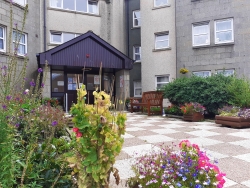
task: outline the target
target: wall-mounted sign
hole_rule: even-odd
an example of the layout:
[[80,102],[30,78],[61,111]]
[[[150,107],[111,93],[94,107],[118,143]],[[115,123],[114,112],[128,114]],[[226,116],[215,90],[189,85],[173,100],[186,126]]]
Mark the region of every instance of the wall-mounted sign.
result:
[[64,81],[57,81],[57,85],[60,86],[64,86]]
[[100,80],[99,75],[94,75],[94,83],[95,85],[99,85],[100,84]]

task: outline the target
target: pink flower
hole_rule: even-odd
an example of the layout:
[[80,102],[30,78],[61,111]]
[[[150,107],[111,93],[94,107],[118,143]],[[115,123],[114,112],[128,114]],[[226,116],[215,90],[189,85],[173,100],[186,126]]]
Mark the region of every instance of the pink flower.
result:
[[80,130],[79,129],[75,127],[76,128],[71,129],[74,130],[72,131],[76,133]]
[[182,140],[179,144],[179,146],[180,148],[189,147],[191,146],[191,143],[187,140]]
[[192,144],[192,146],[195,150],[196,149],[197,152],[201,151],[200,150],[199,146],[195,144]]
[[82,137],[82,133],[81,132],[77,132],[76,135],[77,138]]

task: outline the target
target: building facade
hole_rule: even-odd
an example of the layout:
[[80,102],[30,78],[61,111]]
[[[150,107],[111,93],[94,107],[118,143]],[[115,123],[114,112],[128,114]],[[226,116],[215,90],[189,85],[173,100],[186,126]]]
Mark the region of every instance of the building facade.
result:
[[250,77],[249,70],[250,72],[250,63],[249,65],[250,55],[248,52],[248,48],[250,41],[250,25],[249,14],[250,2],[247,0],[238,1],[230,0],[225,1],[213,0],[176,0],[176,29],[177,51],[177,71],[184,67],[190,71],[189,75],[194,74],[200,76],[209,76],[212,74],[222,73],[229,75],[235,74],[239,76],[245,75],[245,76]]

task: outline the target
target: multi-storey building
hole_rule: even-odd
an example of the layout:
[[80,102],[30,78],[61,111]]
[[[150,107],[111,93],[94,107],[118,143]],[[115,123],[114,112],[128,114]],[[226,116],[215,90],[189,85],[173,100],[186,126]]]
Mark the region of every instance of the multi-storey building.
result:
[[199,76],[210,76],[211,74],[222,73],[229,75],[236,73],[239,76],[243,74],[248,77],[250,76],[250,69],[249,65],[250,55],[248,51],[250,32],[250,23],[248,10],[250,7],[250,1],[246,0],[239,1],[231,0],[224,1],[214,0],[176,0],[176,30],[177,52],[177,70],[183,67],[189,69],[191,75],[192,73]]

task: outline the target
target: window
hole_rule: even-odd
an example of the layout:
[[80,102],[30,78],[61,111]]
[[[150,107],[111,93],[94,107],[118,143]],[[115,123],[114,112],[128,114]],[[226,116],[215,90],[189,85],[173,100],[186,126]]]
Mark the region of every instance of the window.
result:
[[6,28],[1,26],[0,27],[0,51],[5,51],[6,50],[5,46],[6,48],[6,34],[5,36]]
[[234,40],[233,23],[233,19],[226,19],[224,20],[219,20],[215,21],[215,44],[224,43],[233,42]]
[[141,97],[142,95],[141,81],[134,81],[134,97]]
[[14,0],[12,1],[23,6],[27,5],[26,4],[26,0]]
[[51,74],[51,79],[52,77],[51,81],[52,85],[51,84],[52,89],[51,87],[52,90],[50,91],[55,92],[64,92],[64,72],[62,71],[55,71],[53,70]]
[[169,83],[169,75],[159,75],[161,76],[156,76],[156,89],[160,89],[165,85]]
[[167,5],[168,4],[168,0],[154,0],[154,5],[155,7]]
[[141,47],[139,46],[134,46],[134,59],[137,63],[138,62],[141,60]]
[[193,72],[193,75],[201,77],[207,77],[211,76],[211,71],[196,71],[198,72]]
[[138,9],[137,11],[133,11],[133,27],[140,27],[141,25],[141,19],[140,12]]
[[193,36],[193,46],[208,45],[210,44],[210,36],[209,27],[209,23],[205,23],[201,24],[202,23],[198,24],[193,24],[192,30]]
[[71,10],[76,11],[89,13],[94,14],[98,14],[98,1],[96,0],[50,0],[50,6],[56,8],[64,9],[67,10]]
[[217,74],[223,74],[225,76],[230,76],[234,75],[234,69],[225,69],[221,70],[217,70]]
[[169,34],[167,33],[163,33],[159,34],[155,34],[155,49],[157,49],[168,48],[169,46]]
[[[13,32],[13,47],[14,51],[17,50],[17,54],[23,56],[26,54],[27,54],[27,34],[22,33],[24,34],[22,34],[18,32],[14,31]],[[16,43],[20,42],[19,43],[19,44]]]
[[51,43],[56,43],[60,44],[68,41],[71,40],[76,37],[80,35],[79,34],[69,33],[55,32],[51,32]]

